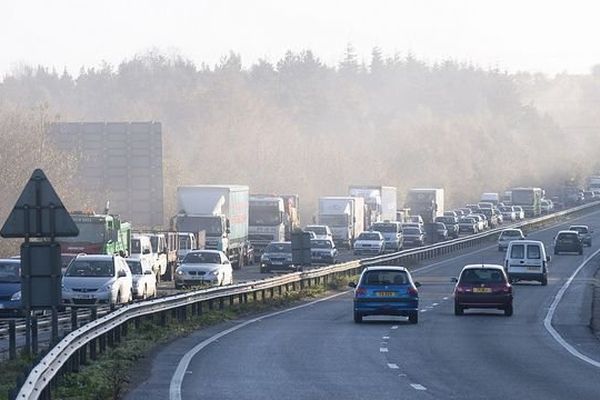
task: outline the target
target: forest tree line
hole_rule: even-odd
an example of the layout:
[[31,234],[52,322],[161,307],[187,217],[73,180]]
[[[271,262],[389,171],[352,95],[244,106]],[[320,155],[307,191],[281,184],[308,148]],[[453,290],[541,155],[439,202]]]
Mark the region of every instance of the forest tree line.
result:
[[349,184],[374,183],[397,186],[402,196],[410,186],[445,187],[447,204],[454,206],[465,200],[475,200],[481,192],[499,190],[512,185],[553,185],[572,177],[580,178],[596,170],[600,136],[595,132],[600,125],[600,70],[577,76],[563,74],[552,78],[526,73],[513,74],[449,60],[431,65],[413,56],[387,55],[375,48],[368,62],[360,60],[350,46],[337,66],[325,65],[312,51],[290,52],[276,62],[261,60],[244,69],[239,55],[231,53],[214,66],[198,65],[182,57],[149,52],[124,61],[120,64],[81,69],[77,76],[43,67],[19,67],[0,82],[0,181],[3,187],[0,214],[3,220],[33,168],[43,166],[70,208],[83,209],[89,195],[69,188],[69,178],[76,170],[76,156],[59,152],[44,143],[44,127],[52,121],[161,121],[163,129],[166,216],[175,212],[175,188],[180,184],[237,183],[250,185],[251,192],[300,193],[305,223],[312,216],[319,196],[345,193]]

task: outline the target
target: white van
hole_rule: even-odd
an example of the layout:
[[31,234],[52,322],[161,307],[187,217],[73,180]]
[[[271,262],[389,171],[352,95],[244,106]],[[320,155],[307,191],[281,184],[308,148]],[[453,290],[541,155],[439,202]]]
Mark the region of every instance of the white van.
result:
[[539,281],[543,286],[547,286],[548,274],[548,264],[551,258],[547,254],[543,243],[539,241],[529,240],[520,240],[518,241],[511,241],[508,246],[505,258],[505,269],[510,280],[515,281],[525,280],[528,281]]
[[137,259],[145,259],[144,263],[145,262],[152,266],[152,270],[154,271],[158,282],[160,279],[160,273],[157,254],[153,251],[150,237],[146,235],[140,234],[133,234],[131,241],[131,248],[130,257]]

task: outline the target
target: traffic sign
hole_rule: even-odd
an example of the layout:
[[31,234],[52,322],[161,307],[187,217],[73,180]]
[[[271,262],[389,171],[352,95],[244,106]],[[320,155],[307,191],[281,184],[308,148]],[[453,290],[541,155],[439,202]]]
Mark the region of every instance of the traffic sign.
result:
[[0,231],[0,235],[5,238],[54,237],[78,236],[79,230],[44,173],[41,169],[36,169],[27,183],[15,205]]

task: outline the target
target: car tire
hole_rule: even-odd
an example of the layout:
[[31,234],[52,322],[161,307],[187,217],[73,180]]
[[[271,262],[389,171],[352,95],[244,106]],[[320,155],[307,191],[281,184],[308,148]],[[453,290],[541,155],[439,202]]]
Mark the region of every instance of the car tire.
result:
[[454,309],[454,314],[457,316],[462,316],[464,313],[464,308],[461,306],[457,304],[455,304]]
[[504,315],[508,317],[512,316],[513,314],[513,308],[512,304],[510,305],[505,307],[504,310]]
[[547,275],[543,275],[543,276],[541,280],[541,282],[540,280],[542,286],[547,286],[548,282],[548,280]]
[[417,324],[418,322],[418,311],[414,311],[410,313],[408,318],[410,323],[413,324]]
[[554,251],[554,255],[559,255],[559,251],[555,249]]
[[180,284],[175,283],[175,289],[177,290],[181,290],[183,287],[183,285],[178,285]]
[[363,319],[363,317],[360,313],[356,312],[354,312],[354,322],[357,323],[362,323]]

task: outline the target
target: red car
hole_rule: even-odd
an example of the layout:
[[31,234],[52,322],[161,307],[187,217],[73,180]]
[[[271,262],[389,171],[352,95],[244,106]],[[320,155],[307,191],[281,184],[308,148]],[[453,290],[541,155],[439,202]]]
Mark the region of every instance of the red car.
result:
[[455,315],[463,315],[465,309],[470,308],[477,308],[496,309],[503,310],[506,316],[511,316],[513,313],[513,292],[507,276],[502,266],[490,264],[478,264],[476,265],[468,265],[463,268],[459,278],[452,278],[452,282],[456,283],[454,291],[454,305]]

